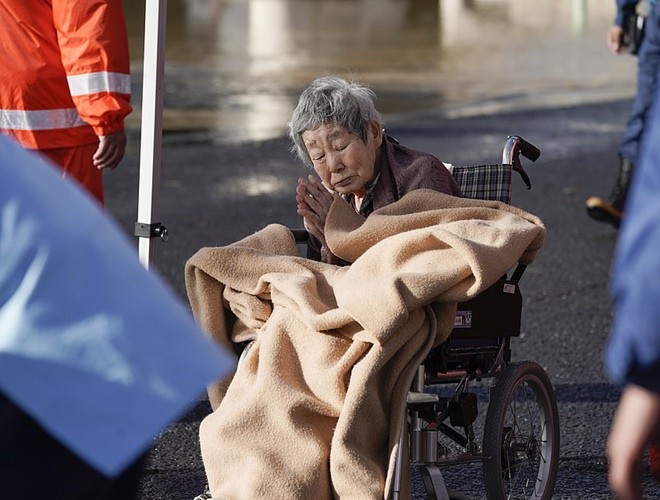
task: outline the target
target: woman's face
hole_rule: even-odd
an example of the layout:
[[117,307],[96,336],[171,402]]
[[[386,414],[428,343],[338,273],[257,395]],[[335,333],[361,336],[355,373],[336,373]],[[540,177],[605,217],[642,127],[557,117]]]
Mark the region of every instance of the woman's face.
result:
[[377,121],[373,121],[369,124],[366,144],[357,136],[348,132],[345,128],[330,124],[322,125],[315,129],[305,131],[302,135],[303,142],[312,161],[314,169],[325,185],[334,191],[343,194],[355,194],[362,197],[366,186],[376,175],[376,166],[380,153],[380,146],[382,142],[382,133],[380,125]]

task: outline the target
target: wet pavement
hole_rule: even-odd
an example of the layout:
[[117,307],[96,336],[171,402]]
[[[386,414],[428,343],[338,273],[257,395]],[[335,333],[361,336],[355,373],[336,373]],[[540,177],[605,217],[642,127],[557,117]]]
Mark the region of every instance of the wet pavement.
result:
[[[156,242],[155,268],[184,300],[183,269],[186,260],[201,247],[228,244],[273,222],[298,227],[293,194],[297,178],[307,172],[289,153],[283,129],[300,87],[318,73],[340,69],[338,61],[344,61],[378,92],[389,131],[405,145],[434,153],[445,161],[465,165],[498,162],[507,135],[520,134],[543,150],[536,164],[524,163],[534,186],[529,192],[516,177],[513,203],[541,217],[549,230],[545,246],[521,282],[524,301],[522,335],[513,342],[514,360],[533,359],[544,367],[553,382],[559,403],[561,436],[560,465],[554,499],[609,499],[604,448],[609,424],[619,393],[603,373],[601,354],[607,339],[611,318],[607,286],[617,231],[587,218],[583,203],[591,194],[607,195],[615,176],[616,151],[630,107],[634,83],[634,58],[608,54],[603,38],[613,12],[604,1],[414,1],[276,2],[295,20],[306,19],[316,31],[326,25],[346,35],[345,43],[335,34],[318,33],[319,43],[332,54],[312,55],[282,72],[268,73],[270,56],[256,57],[262,71],[231,71],[248,63],[240,57],[215,64],[192,41],[173,50],[173,63],[169,66],[168,103],[159,206],[161,219],[171,233],[168,243]],[[202,491],[205,482],[197,438],[199,423],[210,408],[201,395],[199,403],[155,441],[143,479],[139,500],[190,500]],[[130,234],[136,216],[139,122],[132,118],[130,152],[119,170],[107,176],[107,208]],[[233,39],[229,33],[218,34],[218,26],[236,25],[249,17],[249,7],[266,1],[216,2],[226,7],[218,22],[206,30],[180,27],[181,34]],[[447,469],[445,480],[474,499],[486,497],[479,466]],[[390,56],[389,30],[402,43],[414,36],[425,40],[424,49]],[[369,65],[369,58],[350,59],[361,32],[380,59]],[[444,5],[446,44],[430,48],[431,31],[437,31],[439,6]],[[295,31],[294,46],[315,44],[312,36]],[[369,12],[379,4],[385,13],[359,22],[357,13]],[[660,498],[647,475],[648,498]],[[212,6],[213,2],[193,1],[197,8]],[[461,9],[467,5],[478,5],[477,11]],[[215,105],[209,106],[208,95],[215,96]],[[418,487],[414,498],[425,498]],[[170,2],[176,10],[185,2]],[[207,9],[199,16],[211,18]]]
[[[457,114],[508,109],[512,107],[565,104],[629,96],[635,63],[632,57],[612,57],[605,48],[605,32],[614,16],[613,0],[378,0],[169,0],[165,76],[165,130],[172,139],[220,142],[274,138],[281,135],[301,89],[317,75],[332,73],[355,77],[372,86],[379,96],[379,109],[388,116],[417,110],[440,109]],[[126,2],[132,51],[135,99],[140,102],[143,19],[142,2]],[[139,108],[128,123],[134,129],[139,129]]]

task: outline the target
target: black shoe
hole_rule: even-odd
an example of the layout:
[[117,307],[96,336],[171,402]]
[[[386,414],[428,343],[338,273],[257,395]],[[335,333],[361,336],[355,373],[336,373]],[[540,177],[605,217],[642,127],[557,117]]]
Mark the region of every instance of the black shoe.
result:
[[610,196],[609,201],[599,197],[592,197],[587,200],[586,205],[587,212],[590,217],[596,220],[612,224],[614,227],[619,228],[623,215],[629,187],[634,168],[633,163],[627,159],[621,158],[617,179]]
[[599,197],[590,197],[586,203],[586,207],[588,215],[595,220],[612,224],[614,227],[619,228],[624,213],[619,210],[611,203]]

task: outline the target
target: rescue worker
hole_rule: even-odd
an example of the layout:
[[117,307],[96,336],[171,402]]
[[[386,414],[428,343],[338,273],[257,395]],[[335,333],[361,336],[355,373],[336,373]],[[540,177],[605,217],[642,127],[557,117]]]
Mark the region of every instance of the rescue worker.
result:
[[[624,216],[626,199],[630,183],[638,160],[640,145],[642,141],[649,113],[660,75],[660,0],[645,0],[648,12],[645,23],[643,39],[639,48],[637,70],[637,90],[624,135],[619,148],[619,168],[617,178],[608,199],[593,195],[585,202],[588,215],[595,220],[609,223],[618,229]],[[607,46],[614,54],[624,54],[628,49],[625,28],[629,18],[636,13],[637,4],[642,0],[616,0],[617,12],[614,24],[607,33]]]
[[124,156],[126,141],[124,119],[132,110],[130,103],[130,67],[127,32],[122,0],[55,0],[32,2],[21,0],[0,0],[0,24],[3,28],[3,35],[0,39],[0,124],[0,132],[11,136],[27,149],[37,150],[63,169],[63,176],[77,179],[99,202],[103,203],[103,169],[115,169]]

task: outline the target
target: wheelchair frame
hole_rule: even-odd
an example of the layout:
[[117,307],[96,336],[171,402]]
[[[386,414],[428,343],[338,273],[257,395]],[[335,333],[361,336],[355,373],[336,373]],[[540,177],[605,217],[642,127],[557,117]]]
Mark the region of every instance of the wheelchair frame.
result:
[[[559,417],[554,389],[544,369],[534,361],[511,362],[511,338],[520,335],[522,300],[519,284],[526,266],[519,263],[509,276],[505,276],[471,300],[458,305],[454,329],[446,341],[432,350],[418,370],[407,398],[405,428],[402,432],[391,494],[392,500],[400,500],[402,491],[403,467],[418,467],[428,500],[466,500],[466,495],[447,489],[440,467],[481,462],[487,500],[519,499],[550,500],[554,491],[559,457]],[[510,202],[513,171],[521,176],[527,189],[531,189],[531,182],[521,163],[520,156],[536,162],[541,151],[519,136],[509,136],[504,144],[501,164],[456,167],[446,164],[467,198]],[[477,440],[478,396],[468,390],[471,382],[492,381],[480,447]],[[308,235],[304,229],[293,229],[297,243],[305,243]],[[451,396],[440,395],[436,388],[450,385],[455,386]],[[435,325],[435,315],[427,305],[429,320]],[[452,452],[446,441],[460,449]]]
[[[519,263],[510,276],[504,277],[470,301],[459,304],[453,331],[445,342],[432,350],[418,370],[407,400],[407,432],[402,433],[391,498],[400,499],[404,466],[418,467],[428,499],[466,498],[463,494],[447,490],[440,468],[452,465],[481,462],[487,499],[492,500],[520,498],[533,499],[550,499],[553,493],[559,458],[559,415],[554,390],[547,374],[540,365],[532,361],[511,362],[511,338],[520,335],[522,300],[519,284],[526,267]],[[532,183],[521,165],[520,154],[535,162],[541,152],[519,136],[510,136],[505,143],[502,164],[450,168],[466,196],[481,199],[496,199],[509,203],[512,171],[519,172],[528,190]],[[480,382],[485,379],[491,382],[481,445],[477,441],[478,396],[468,388],[473,381]],[[439,395],[437,387],[451,384],[455,387],[452,396]],[[496,184],[498,189],[484,190],[482,184]]]

